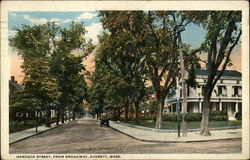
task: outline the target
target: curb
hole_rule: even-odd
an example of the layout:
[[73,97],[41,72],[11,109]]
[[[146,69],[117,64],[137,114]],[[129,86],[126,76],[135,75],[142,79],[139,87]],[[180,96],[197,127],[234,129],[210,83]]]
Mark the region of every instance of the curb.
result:
[[164,141],[158,140],[150,140],[137,138],[133,136],[118,129],[114,127],[110,126],[111,129],[112,127],[112,129],[117,131],[123,134],[136,140],[137,140],[145,142],[149,142],[164,143],[184,143],[199,142],[206,142],[211,141],[226,140],[231,140],[238,139],[242,139],[242,137],[228,138],[222,138],[224,139],[220,138],[216,139],[198,140],[194,140],[186,141],[188,140],[174,141],[166,141],[162,140]]
[[55,129],[59,127],[63,126],[63,125],[68,123],[71,122],[70,120],[69,122],[67,122],[63,124],[56,125],[56,126],[52,128],[52,127],[45,130],[39,132],[39,131],[33,134],[23,138],[17,140],[10,143],[8,144],[11,145],[13,144],[21,141],[29,138],[43,133],[48,131],[51,130]]

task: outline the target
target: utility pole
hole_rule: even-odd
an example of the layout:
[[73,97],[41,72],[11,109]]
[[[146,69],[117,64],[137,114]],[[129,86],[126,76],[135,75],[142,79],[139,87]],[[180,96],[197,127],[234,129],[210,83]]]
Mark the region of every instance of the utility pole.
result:
[[185,118],[186,120],[187,104],[187,97],[186,90],[187,86],[186,88],[185,75],[185,70],[183,54],[182,49],[181,32],[182,30],[183,32],[184,28],[180,28],[178,34],[179,49],[180,57],[181,74],[182,93],[182,110],[183,114],[182,119],[183,137],[186,137],[187,135],[187,124]]

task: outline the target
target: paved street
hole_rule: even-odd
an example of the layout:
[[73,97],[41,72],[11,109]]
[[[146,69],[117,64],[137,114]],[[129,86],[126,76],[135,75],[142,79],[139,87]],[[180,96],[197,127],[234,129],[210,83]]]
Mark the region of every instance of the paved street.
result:
[[142,153],[146,154],[151,153],[239,153],[242,149],[241,145],[242,145],[241,139],[228,140],[224,140],[204,142],[180,143],[166,143],[144,142],[136,140],[110,128],[104,127],[100,127],[96,121],[92,119],[79,119],[81,120],[74,121],[57,128],[53,129],[41,134],[10,145],[10,153],[56,153],[92,153],[90,154],[99,153],[121,154],[138,153]]

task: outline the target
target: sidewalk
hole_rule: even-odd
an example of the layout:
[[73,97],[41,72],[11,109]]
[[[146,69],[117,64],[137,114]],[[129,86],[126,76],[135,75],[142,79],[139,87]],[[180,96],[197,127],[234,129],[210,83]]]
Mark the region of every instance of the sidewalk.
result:
[[200,135],[198,130],[194,131],[196,130],[187,133],[187,137],[182,137],[182,133],[181,132],[181,137],[178,137],[177,132],[178,131],[159,129],[149,128],[145,127],[132,125],[118,122],[110,121],[110,127],[118,131],[138,140],[144,141],[155,142],[169,142],[173,143],[184,142],[190,142],[209,141],[222,140],[229,139],[242,138],[242,129],[229,129],[211,130],[211,136],[204,136]]
[[[43,133],[44,132],[58,127],[62,125],[63,125],[60,121],[59,125],[56,125],[56,123],[51,124],[51,127],[45,127],[45,125],[41,126],[38,127],[38,132],[35,132],[36,129],[34,128],[29,129],[18,132],[13,133],[9,134],[9,144],[13,144],[14,143],[22,140],[33,136],[39,134]],[[71,121],[65,121],[64,124],[68,123],[69,122]]]

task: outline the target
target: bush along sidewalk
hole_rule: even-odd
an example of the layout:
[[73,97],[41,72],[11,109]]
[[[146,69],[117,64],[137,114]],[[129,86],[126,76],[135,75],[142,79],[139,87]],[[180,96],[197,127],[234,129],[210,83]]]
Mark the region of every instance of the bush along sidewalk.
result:
[[[28,120],[24,122],[22,121],[18,121],[10,122],[9,125],[9,132],[12,133],[21,131],[32,128],[36,127],[36,120]],[[46,124],[46,119],[41,119],[38,123],[37,125],[39,126],[37,127],[42,126]],[[51,121],[51,123],[55,123],[56,122],[56,118],[52,118]]]
[[[185,118],[187,119],[184,119],[188,122],[192,122],[201,121],[202,115],[201,113],[188,113]],[[173,113],[169,114],[163,115],[163,121],[166,121],[177,122],[177,115]],[[181,112],[180,115],[180,119],[181,121],[183,115]],[[154,120],[156,119],[154,116]]]
[[209,120],[212,121],[227,121],[228,119],[228,115],[226,111],[213,111],[210,113]]
[[[228,121],[228,115],[226,111],[211,111],[209,116],[209,120],[212,121]],[[185,120],[188,122],[198,122],[202,120],[202,113],[187,113]],[[177,114],[173,113],[171,113],[163,115],[163,121],[166,121],[177,122]],[[151,116],[153,117],[142,117],[138,118],[143,122],[144,121],[151,120],[156,121],[156,116]],[[239,120],[241,120],[241,112],[237,112],[239,113],[236,113],[236,118]],[[129,116],[128,121],[133,121],[136,119],[132,117],[130,117]],[[180,120],[182,120],[182,113],[180,113],[179,118],[180,116]],[[124,118],[120,118],[120,121],[124,121]]]
[[[228,119],[228,115],[226,111],[214,111],[210,112],[209,120],[212,121],[227,121]],[[186,117],[185,117],[187,122],[194,122],[201,121],[202,119],[202,113],[187,113]],[[177,115],[173,113],[169,114],[163,115],[163,121],[168,121],[177,122]],[[180,119],[182,119],[182,115],[184,114],[180,113]],[[156,120],[156,117],[153,117],[154,121]],[[239,121],[240,119],[241,121],[240,117],[241,118],[239,113]]]

